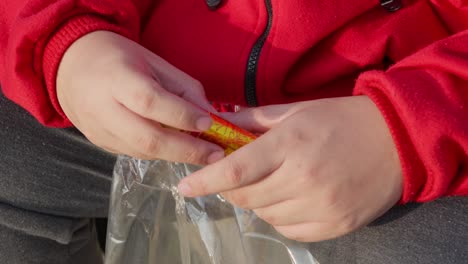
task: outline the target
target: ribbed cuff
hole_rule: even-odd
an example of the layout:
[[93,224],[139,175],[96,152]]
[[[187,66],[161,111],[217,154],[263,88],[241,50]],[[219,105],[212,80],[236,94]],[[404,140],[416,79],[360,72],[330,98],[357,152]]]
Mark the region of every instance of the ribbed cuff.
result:
[[408,133],[396,109],[385,92],[393,89],[397,89],[396,84],[389,80],[384,72],[376,71],[372,71],[364,74],[358,79],[354,92],[355,95],[366,95],[374,102],[382,114],[388,126],[398,152],[402,168],[404,189],[399,203],[402,204],[414,201],[419,194],[426,180],[426,176],[423,164],[420,160]]
[[56,84],[56,79],[59,66],[62,58],[67,49],[79,38],[91,32],[102,30],[114,32],[134,40],[135,36],[131,36],[130,32],[97,16],[89,15],[84,15],[82,16],[72,18],[63,24],[57,32],[51,37],[46,46],[43,55],[43,72],[48,94],[51,102],[56,111],[63,119],[62,127],[73,126],[72,124],[63,111],[57,99]]

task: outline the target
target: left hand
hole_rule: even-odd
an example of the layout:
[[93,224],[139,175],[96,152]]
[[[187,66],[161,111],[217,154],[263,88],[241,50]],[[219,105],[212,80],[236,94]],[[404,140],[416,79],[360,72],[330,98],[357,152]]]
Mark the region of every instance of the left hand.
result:
[[261,137],[227,157],[192,174],[181,181],[178,189],[186,196],[192,197],[220,193],[228,200],[239,207],[253,210],[261,218],[275,227],[280,233],[289,238],[305,242],[320,241],[337,237],[362,227],[381,215],[398,202],[402,193],[402,174],[396,148],[388,128],[378,109],[368,97],[360,96],[318,100],[285,105],[277,105],[248,109],[238,113],[227,114],[223,117],[253,132],[266,132]]

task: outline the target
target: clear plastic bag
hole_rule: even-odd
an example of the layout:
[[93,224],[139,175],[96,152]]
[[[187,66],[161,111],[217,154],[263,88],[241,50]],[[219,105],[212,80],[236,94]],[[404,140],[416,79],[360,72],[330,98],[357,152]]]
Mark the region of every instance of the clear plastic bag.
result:
[[192,165],[162,161],[147,161],[121,156],[118,160],[114,171],[109,220],[105,264],[253,264],[318,264],[304,244],[285,239],[269,225],[257,217],[253,212],[233,207],[220,196],[216,195],[192,199],[182,197],[178,192],[176,186],[181,178],[200,168]]

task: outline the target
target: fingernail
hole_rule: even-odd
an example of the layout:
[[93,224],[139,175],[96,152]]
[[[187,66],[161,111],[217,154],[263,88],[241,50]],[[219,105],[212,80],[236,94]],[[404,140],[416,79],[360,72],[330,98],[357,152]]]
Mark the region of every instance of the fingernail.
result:
[[184,196],[190,196],[192,192],[192,191],[191,187],[187,184],[182,182],[178,186],[179,193],[180,193]]
[[196,127],[198,130],[205,131],[209,130],[212,124],[212,119],[209,117],[200,117],[196,122]]
[[207,159],[207,163],[210,164],[214,163],[222,159],[225,155],[224,151],[216,151],[209,155]]

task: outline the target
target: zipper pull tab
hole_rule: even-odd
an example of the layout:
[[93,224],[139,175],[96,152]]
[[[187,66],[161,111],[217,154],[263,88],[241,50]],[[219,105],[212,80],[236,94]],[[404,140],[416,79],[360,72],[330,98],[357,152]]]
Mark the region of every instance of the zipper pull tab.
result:
[[380,0],[381,6],[387,10],[389,12],[394,12],[402,8],[402,5],[401,0]]
[[215,10],[216,9],[220,6],[221,2],[221,0],[205,0],[207,5],[211,10]]

